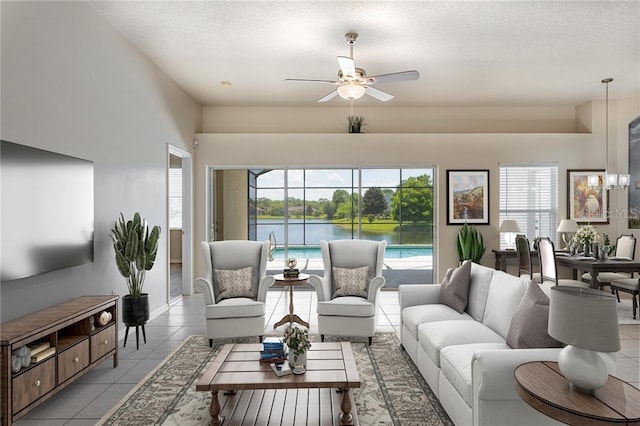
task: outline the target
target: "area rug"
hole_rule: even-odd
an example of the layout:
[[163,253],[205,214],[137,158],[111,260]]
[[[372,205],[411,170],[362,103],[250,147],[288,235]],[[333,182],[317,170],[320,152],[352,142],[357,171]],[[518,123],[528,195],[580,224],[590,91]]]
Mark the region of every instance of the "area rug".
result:
[[[433,425],[454,426],[448,416],[405,351],[400,348],[396,333],[378,333],[370,347],[362,338],[351,339],[362,388],[354,390],[354,399],[359,420],[361,425]],[[99,424],[110,425],[207,425],[209,421],[209,407],[211,395],[206,392],[196,392],[194,384],[224,344],[229,343],[255,342],[255,339],[218,339],[211,350],[205,336],[190,336],[101,420]]]

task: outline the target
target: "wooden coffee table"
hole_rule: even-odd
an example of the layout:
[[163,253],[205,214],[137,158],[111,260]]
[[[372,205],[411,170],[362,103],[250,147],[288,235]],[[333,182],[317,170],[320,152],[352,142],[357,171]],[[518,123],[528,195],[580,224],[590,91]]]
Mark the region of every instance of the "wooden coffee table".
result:
[[[303,375],[275,376],[268,363],[259,363],[259,353],[262,348],[262,344],[225,344],[212,363],[196,384],[196,391],[211,392],[210,414],[211,418],[210,425],[218,426],[224,423],[225,418],[229,418],[229,423],[239,423],[244,419],[255,420],[255,424],[299,424],[303,419],[310,424],[333,425],[338,420],[340,425],[358,425],[357,415],[352,405],[351,389],[360,387],[360,380],[350,342],[313,343],[307,354],[307,370]],[[220,395],[218,391],[227,391]]]

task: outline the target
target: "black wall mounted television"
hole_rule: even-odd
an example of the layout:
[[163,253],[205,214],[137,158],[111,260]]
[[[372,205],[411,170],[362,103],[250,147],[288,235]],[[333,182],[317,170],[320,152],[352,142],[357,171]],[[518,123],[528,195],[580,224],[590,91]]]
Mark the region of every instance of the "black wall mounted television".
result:
[[0,268],[1,281],[9,281],[92,262],[94,258],[94,170],[93,162],[2,140],[0,147],[1,237]]

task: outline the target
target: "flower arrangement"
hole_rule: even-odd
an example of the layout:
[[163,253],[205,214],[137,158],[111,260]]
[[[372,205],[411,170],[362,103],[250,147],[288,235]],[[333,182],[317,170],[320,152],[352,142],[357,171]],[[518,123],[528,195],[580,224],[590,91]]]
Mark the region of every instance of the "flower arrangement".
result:
[[293,350],[296,356],[303,354],[312,346],[309,339],[308,330],[305,328],[293,327],[290,325],[288,325],[285,330],[283,337],[283,341],[289,348]]
[[574,241],[580,244],[588,245],[594,242],[598,239],[598,234],[594,227],[590,223],[579,227],[574,236]]

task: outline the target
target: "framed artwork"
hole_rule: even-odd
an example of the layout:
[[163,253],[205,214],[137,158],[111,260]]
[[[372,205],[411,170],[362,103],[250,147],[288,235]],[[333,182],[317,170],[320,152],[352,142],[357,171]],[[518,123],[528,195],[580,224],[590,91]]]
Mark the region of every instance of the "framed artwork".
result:
[[[605,170],[601,169],[593,169],[591,170],[567,170],[567,210],[568,218],[575,220],[578,224],[595,223],[609,223],[607,207],[607,191],[601,188],[603,184]],[[600,188],[591,188],[588,184],[588,175],[598,174],[600,181]]]
[[447,224],[463,224],[466,222],[470,224],[489,224],[489,170],[447,170]]

